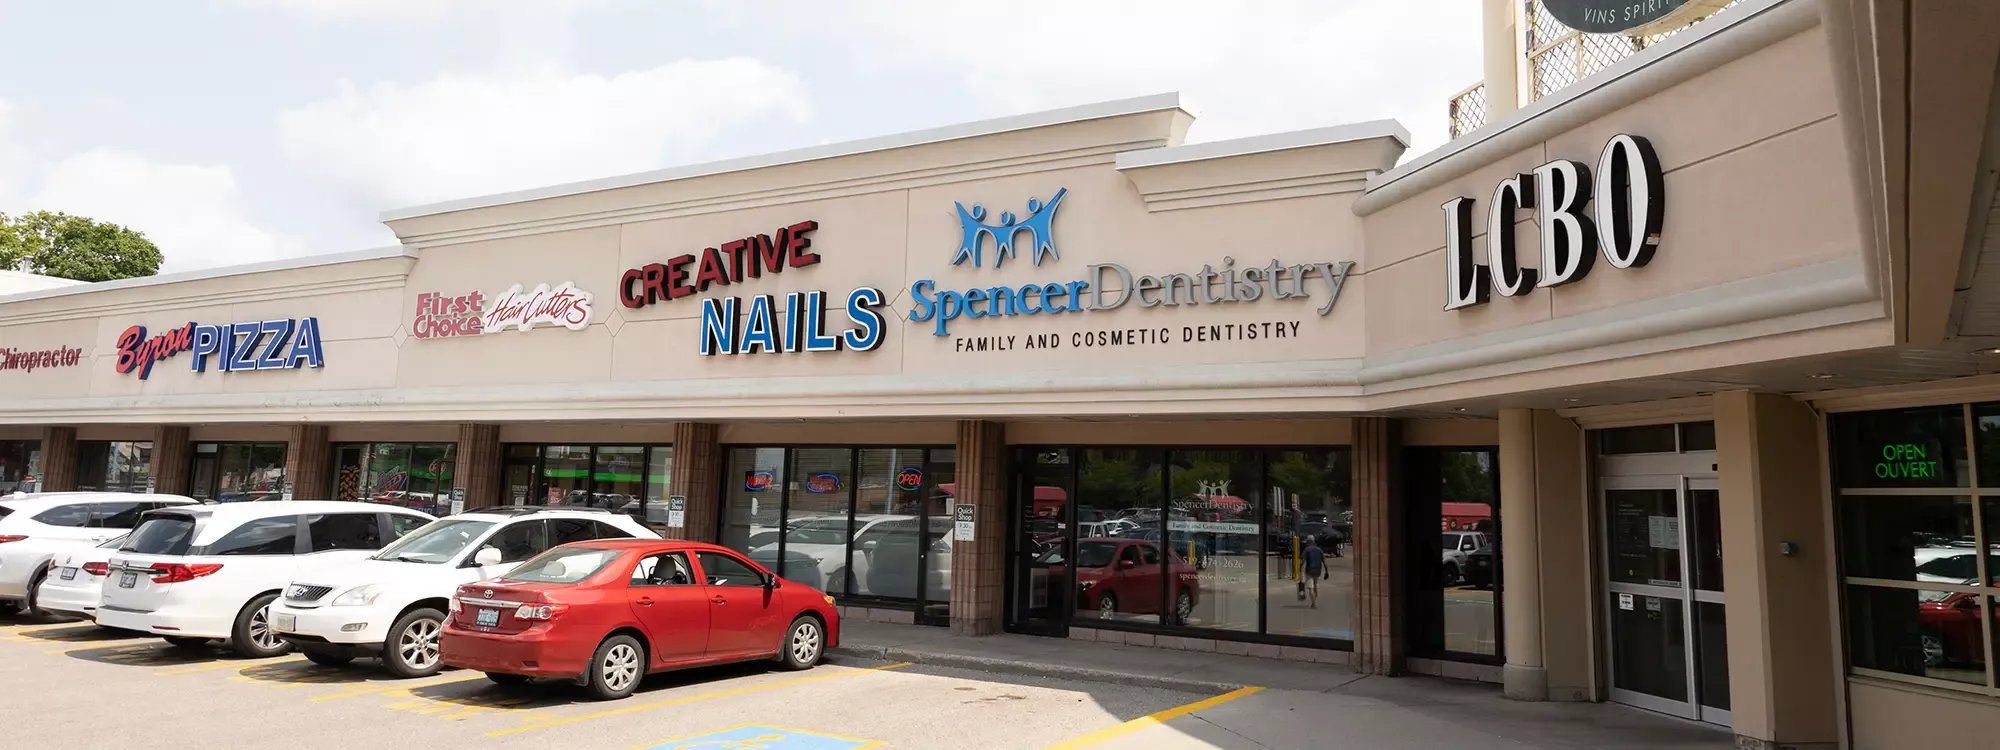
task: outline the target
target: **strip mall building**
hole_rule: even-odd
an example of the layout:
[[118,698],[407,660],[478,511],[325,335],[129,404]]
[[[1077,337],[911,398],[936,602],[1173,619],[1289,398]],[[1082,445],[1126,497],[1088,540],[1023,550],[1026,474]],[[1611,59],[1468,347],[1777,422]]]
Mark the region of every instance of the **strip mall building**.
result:
[[[1488,7],[1490,122],[1433,152],[1405,159],[1406,131],[1383,121],[1183,146],[1192,116],[1173,95],[1117,101],[726,162],[388,212],[401,247],[0,296],[0,400],[0,490],[107,488],[232,500],[334,498],[404,503],[439,512],[504,504],[590,505],[638,515],[670,535],[724,542],[842,596],[850,617],[1296,660],[1480,680],[1523,700],[1617,701],[1731,728],[1748,747],[1980,747],[2000,736],[1994,619],[2000,531],[2000,334],[1999,19],[1990,3],[1746,0],[1551,95],[1523,101],[1512,1]],[[1327,577],[1298,581],[1308,544],[1327,550]]]

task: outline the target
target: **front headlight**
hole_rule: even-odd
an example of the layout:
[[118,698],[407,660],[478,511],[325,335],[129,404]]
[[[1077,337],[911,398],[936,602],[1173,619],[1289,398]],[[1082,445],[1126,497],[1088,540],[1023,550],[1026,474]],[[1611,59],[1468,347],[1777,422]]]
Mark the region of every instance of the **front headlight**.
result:
[[377,584],[370,584],[351,589],[337,596],[332,602],[332,606],[362,606],[371,605],[381,596],[381,587]]

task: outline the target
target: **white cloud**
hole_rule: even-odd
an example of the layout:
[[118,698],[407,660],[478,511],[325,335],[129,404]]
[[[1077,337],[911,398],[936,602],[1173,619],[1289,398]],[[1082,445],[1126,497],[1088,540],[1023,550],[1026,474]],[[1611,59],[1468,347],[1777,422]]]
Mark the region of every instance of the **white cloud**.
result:
[[282,113],[278,120],[280,145],[289,160],[373,204],[392,207],[649,170],[687,157],[736,126],[776,116],[800,122],[810,116],[803,84],[790,73],[754,59],[735,58],[703,61],[688,60],[609,77],[541,71],[517,75],[445,75],[415,86],[385,83],[362,87],[343,81],[335,95]]
[[1390,117],[1399,118],[1425,148],[1443,144],[1447,98],[1481,78],[1478,4],[1461,0],[1266,0],[1254,3],[1218,3],[1211,0],[1017,0],[1006,5],[868,0],[834,4],[788,0],[781,11],[768,8],[748,20],[786,19],[843,42],[861,60],[879,65],[925,65],[958,72],[968,96],[989,102],[987,114],[1005,114],[1167,91],[1180,91],[1201,110],[1193,138],[1208,140]]
[[297,243],[261,229],[245,215],[234,174],[230,167],[158,164],[135,155],[99,148],[67,157],[51,166],[29,206],[35,210],[59,211],[119,224],[141,232],[160,247],[165,257],[164,271],[180,271],[252,262],[301,254],[304,249]]

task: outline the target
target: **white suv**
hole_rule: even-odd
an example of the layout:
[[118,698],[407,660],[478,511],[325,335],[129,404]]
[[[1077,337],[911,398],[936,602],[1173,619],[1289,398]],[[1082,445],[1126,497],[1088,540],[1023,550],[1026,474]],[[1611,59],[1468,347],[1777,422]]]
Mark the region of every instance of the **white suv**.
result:
[[177,646],[200,646],[213,639],[224,639],[243,657],[265,657],[285,652],[290,647],[270,628],[269,609],[298,569],[325,560],[357,560],[434,519],[430,515],[399,507],[351,502],[285,501],[171,508],[149,512],[108,562],[97,619],[99,625],[158,635]]
[[358,658],[379,657],[387,670],[400,677],[425,677],[441,670],[438,636],[448,612],[450,598],[459,585],[502,575],[529,558],[559,544],[605,538],[660,538],[629,515],[570,507],[510,506],[475,510],[435,521],[367,558],[318,566],[300,571],[271,611],[276,634],[317,663],[336,666]]
[[94,492],[62,492],[0,496],[0,615],[24,609],[37,611],[37,588],[49,571],[48,562],[60,551],[75,547],[88,547],[122,535],[134,527],[143,512],[158,508],[196,503],[194,499],[176,496]]

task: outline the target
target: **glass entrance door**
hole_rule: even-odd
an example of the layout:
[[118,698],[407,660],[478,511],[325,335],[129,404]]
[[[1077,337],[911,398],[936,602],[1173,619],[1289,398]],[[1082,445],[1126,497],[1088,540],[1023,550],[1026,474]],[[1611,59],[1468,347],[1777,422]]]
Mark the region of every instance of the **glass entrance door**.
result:
[[1010,627],[1017,632],[1062,637],[1068,636],[1069,620],[1075,601],[1071,571],[1072,549],[1071,534],[1064,533],[1074,514],[1069,498],[1076,479],[1073,451],[1022,452],[1016,456],[1009,512],[1010,587]]
[[1719,497],[1713,477],[1691,478],[1679,474],[1601,478],[1606,565],[1605,588],[1612,699],[1668,714],[1723,724],[1728,723],[1728,671],[1722,595]]

